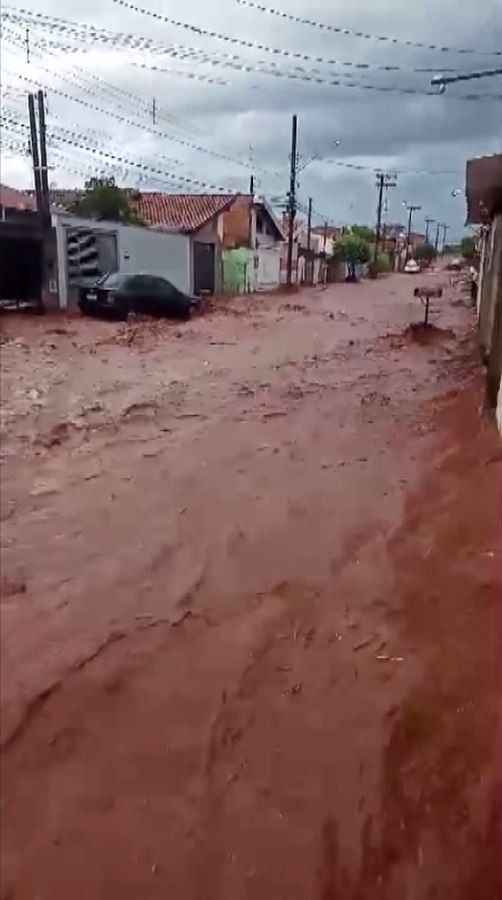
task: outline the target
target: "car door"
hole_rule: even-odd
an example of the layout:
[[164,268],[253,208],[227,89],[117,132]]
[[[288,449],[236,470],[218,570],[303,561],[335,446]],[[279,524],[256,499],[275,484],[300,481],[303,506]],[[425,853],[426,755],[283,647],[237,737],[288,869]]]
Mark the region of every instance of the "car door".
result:
[[158,314],[177,316],[185,314],[184,302],[184,298],[180,291],[166,279],[157,276],[154,280],[156,283],[158,310]]

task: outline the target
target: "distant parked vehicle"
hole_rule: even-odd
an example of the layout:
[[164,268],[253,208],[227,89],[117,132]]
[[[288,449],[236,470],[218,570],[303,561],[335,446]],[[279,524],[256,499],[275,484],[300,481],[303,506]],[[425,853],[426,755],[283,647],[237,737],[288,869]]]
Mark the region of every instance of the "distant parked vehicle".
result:
[[420,267],[418,263],[414,259],[410,259],[406,264],[403,271],[407,274],[418,274],[420,271]]
[[165,316],[183,319],[187,319],[198,300],[183,293],[165,278],[156,275],[111,273],[105,276],[93,285],[80,288],[78,306],[84,315],[107,314],[116,318],[126,319],[129,313],[143,313],[155,316]]
[[460,258],[455,258],[449,262],[446,267],[448,271],[461,271],[464,266],[464,261]]

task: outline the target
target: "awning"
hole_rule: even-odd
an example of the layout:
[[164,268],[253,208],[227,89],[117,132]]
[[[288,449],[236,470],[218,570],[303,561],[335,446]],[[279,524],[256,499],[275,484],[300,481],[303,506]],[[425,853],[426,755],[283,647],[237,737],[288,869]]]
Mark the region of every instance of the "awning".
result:
[[502,154],[489,156],[472,159],[467,162],[466,175],[467,221],[471,224],[480,224],[488,222],[498,213],[502,212]]

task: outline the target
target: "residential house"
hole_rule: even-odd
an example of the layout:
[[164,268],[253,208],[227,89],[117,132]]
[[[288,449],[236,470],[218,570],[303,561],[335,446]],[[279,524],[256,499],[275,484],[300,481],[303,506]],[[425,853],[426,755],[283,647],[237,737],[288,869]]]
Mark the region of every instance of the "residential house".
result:
[[61,307],[72,305],[76,300],[79,286],[95,279],[108,271],[133,272],[145,272],[165,276],[181,290],[189,294],[212,293],[221,289],[221,248],[223,232],[222,214],[238,200],[239,194],[211,194],[187,195],[130,191],[131,204],[144,225],[82,218],[68,211],[83,195],[83,191],[55,191],[53,195],[53,217],[57,238]]
[[130,191],[131,205],[143,224],[137,225],[77,217],[68,211],[84,193],[80,191],[57,191],[53,197],[53,215],[57,234],[62,306],[71,305],[76,299],[78,286],[108,271],[134,272],[139,271],[166,276],[181,290],[189,294],[214,293],[226,288],[235,291],[269,289],[278,286],[280,271],[280,247],[285,239],[280,226],[266,201],[239,194],[173,194],[162,192]]
[[487,367],[487,397],[489,405],[495,410],[499,428],[502,434],[502,385],[501,381],[502,369],[502,154],[468,160],[466,175],[467,223],[483,226],[484,234],[477,297],[477,306],[480,348]]
[[280,285],[281,271],[281,262],[286,236],[271,207],[265,199],[242,194],[222,215],[222,256],[224,289],[233,293],[242,293],[246,291],[267,291],[276,289]]

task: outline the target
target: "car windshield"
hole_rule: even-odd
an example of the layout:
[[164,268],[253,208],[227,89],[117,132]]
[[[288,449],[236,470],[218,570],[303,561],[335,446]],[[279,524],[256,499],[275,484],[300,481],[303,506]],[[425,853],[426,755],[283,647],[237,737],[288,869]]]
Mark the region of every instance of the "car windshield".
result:
[[126,277],[122,274],[115,272],[116,273],[107,274],[98,282],[101,287],[108,289],[116,289],[122,286]]

